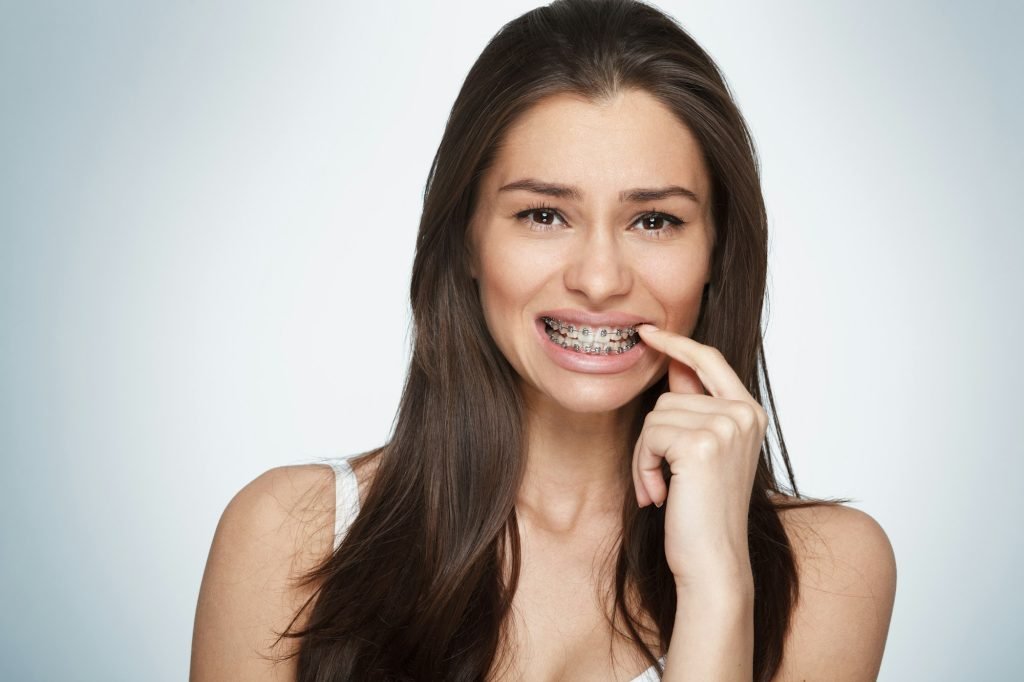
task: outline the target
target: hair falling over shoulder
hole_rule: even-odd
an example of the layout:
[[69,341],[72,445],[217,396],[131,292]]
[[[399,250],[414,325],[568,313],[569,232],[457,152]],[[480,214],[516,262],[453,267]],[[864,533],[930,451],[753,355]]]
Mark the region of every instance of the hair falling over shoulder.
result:
[[[523,406],[512,369],[489,334],[467,260],[465,240],[478,180],[511,123],[532,105],[552,94],[573,93],[598,102],[630,87],[649,92],[678,116],[700,141],[711,176],[715,238],[711,276],[693,339],[718,348],[755,398],[768,410],[788,482],[789,507],[839,503],[799,497],[769,384],[762,340],[762,311],[766,293],[767,223],[756,155],[750,133],[715,63],[677,22],[651,6],[630,0],[559,0],[514,19],[499,30],[471,68],[453,106],[427,180],[411,280],[412,356],[392,434],[386,445],[357,459],[375,458],[376,471],[364,505],[336,553],[301,581],[317,588],[280,638],[296,638],[299,682],[351,680],[486,680],[494,676],[519,575],[520,549],[514,501],[524,471]],[[765,437],[749,509],[749,545],[755,588],[755,681],[768,682],[779,667],[790,614],[799,592],[793,554],[772,493],[782,492],[776,480],[770,438]],[[676,607],[675,584],[664,557],[664,511],[651,505],[640,510],[629,493],[622,503],[623,532],[617,553],[613,618],[653,665],[658,657],[639,636],[645,621],[655,623],[664,650],[671,638]],[[667,387],[664,379],[644,393],[631,442],[639,435],[643,418]],[[628,471],[630,453],[623,453],[623,468]]]

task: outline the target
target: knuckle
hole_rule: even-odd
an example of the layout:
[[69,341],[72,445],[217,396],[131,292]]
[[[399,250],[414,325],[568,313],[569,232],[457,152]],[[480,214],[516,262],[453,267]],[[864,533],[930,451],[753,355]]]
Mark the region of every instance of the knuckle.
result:
[[673,401],[673,396],[670,392],[666,392],[661,394],[656,401],[655,405],[655,409],[667,409],[672,405]]
[[643,429],[649,429],[660,422],[661,417],[664,412],[657,412],[653,410],[645,415],[643,422]]
[[714,432],[723,436],[730,438],[738,433],[739,429],[737,423],[732,417],[722,414],[718,414],[711,417],[711,424]]
[[718,439],[715,433],[706,429],[702,429],[694,432],[692,446],[694,454],[698,461],[707,462],[714,458],[718,449]]
[[768,416],[766,410],[760,405],[756,405],[755,413],[759,430],[764,431],[766,430],[768,423]]
[[736,422],[745,430],[749,430],[759,423],[758,411],[759,407],[751,403],[743,401],[738,401],[734,411]]
[[644,430],[644,431],[649,442],[650,439],[656,439],[662,436],[665,429],[665,425],[658,423],[650,423]]

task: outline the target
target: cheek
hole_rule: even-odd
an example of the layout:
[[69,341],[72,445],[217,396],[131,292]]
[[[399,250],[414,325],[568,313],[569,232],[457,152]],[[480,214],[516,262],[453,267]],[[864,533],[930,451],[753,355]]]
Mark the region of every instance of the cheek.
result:
[[516,244],[508,242],[498,243],[492,241],[480,252],[477,285],[485,323],[496,346],[520,377],[530,374],[524,363],[525,347],[532,332],[532,321],[525,313],[537,299],[537,295],[550,275],[550,264],[537,257],[536,249],[516,248]]
[[478,275],[484,286],[493,290],[495,294],[516,297],[533,293],[543,286],[565,263],[566,253],[566,244],[506,235],[497,230],[486,237],[479,254],[480,271]]
[[680,304],[681,317],[677,331],[688,337],[691,337],[696,327],[699,318],[701,307],[703,288],[703,282]]
[[550,265],[545,258],[540,258],[536,249],[523,248],[508,240],[499,242],[493,239],[480,253],[478,279],[481,302],[487,322],[496,337],[507,323],[517,323],[522,317],[523,313],[550,275]]
[[649,264],[644,270],[643,278],[646,287],[659,303],[666,316],[665,323],[670,330],[689,336],[696,326],[700,311],[702,296],[707,275],[706,261],[683,257]]

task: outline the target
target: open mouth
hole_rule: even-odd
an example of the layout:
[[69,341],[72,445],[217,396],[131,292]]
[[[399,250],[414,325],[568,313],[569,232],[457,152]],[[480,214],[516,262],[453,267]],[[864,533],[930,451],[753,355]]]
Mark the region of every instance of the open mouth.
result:
[[616,327],[580,327],[547,316],[541,318],[545,325],[545,330],[551,343],[560,346],[564,349],[583,354],[600,355],[623,354],[638,344],[640,340],[634,326]]

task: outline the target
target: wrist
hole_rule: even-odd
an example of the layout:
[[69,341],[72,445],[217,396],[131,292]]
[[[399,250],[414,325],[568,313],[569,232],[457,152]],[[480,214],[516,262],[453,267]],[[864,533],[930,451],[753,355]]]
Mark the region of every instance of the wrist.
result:
[[696,588],[677,589],[677,608],[681,610],[707,612],[711,611],[730,612],[745,612],[751,607],[754,601],[754,588],[744,585],[737,585],[732,587]]
[[704,633],[709,636],[718,631],[732,632],[737,629],[745,631],[752,626],[754,613],[754,592],[753,587],[741,583],[732,585],[721,584],[677,588],[677,603],[675,617],[676,626],[680,632],[685,631],[698,624]]
[[752,601],[754,597],[754,585],[752,573],[748,568],[744,570],[738,570],[725,573],[716,573],[713,578],[705,579],[700,579],[676,577],[675,581],[677,597],[680,602],[687,600],[696,602],[709,601],[716,603],[742,603],[748,600]]
[[677,584],[677,601],[673,634],[667,656],[664,680],[752,680],[754,653],[754,602],[752,580],[718,580]]

